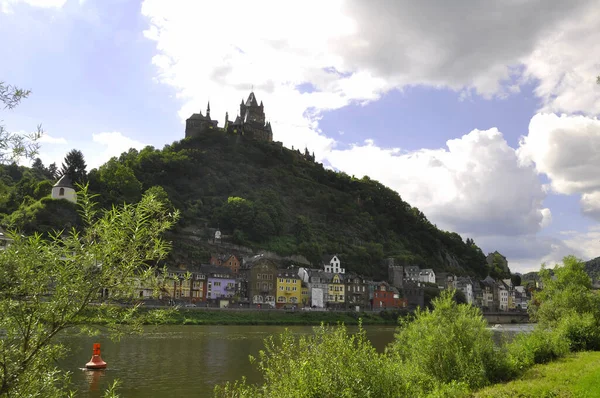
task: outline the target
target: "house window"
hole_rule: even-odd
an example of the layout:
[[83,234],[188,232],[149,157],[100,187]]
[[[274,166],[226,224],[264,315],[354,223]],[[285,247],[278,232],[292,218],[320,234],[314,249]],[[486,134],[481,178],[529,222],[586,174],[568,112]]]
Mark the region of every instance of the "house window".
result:
[[59,190],[59,196],[64,196],[64,188],[61,187]]
[[279,296],[278,298],[278,302],[281,303],[285,303],[286,301],[285,297],[283,296]]

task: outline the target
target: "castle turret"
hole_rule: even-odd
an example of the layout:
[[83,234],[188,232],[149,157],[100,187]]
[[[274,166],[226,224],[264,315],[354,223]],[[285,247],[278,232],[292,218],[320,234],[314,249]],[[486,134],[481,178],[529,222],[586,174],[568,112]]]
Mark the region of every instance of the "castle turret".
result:
[[206,116],[210,121],[210,102],[208,102],[207,107]]

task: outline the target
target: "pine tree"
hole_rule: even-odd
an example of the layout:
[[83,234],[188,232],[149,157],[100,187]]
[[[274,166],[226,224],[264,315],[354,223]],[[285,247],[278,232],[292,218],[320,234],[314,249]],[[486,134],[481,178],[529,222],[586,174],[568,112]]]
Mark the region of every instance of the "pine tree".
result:
[[41,159],[38,157],[39,158],[35,158],[34,162],[32,164],[32,168],[38,170],[45,173],[46,169]]
[[56,165],[56,163],[52,163],[48,166],[47,171],[47,176],[51,179],[57,179],[58,175],[58,169]]
[[83,154],[80,150],[72,149],[66,156],[62,165],[60,174],[63,175],[67,174],[70,178],[73,184],[78,183],[83,183],[86,179],[86,165]]

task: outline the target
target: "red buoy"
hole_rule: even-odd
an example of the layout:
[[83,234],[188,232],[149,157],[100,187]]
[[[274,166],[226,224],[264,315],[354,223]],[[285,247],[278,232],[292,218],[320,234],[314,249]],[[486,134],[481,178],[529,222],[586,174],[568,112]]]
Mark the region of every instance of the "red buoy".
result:
[[100,355],[100,344],[98,343],[94,343],[93,346],[93,355],[90,361],[85,365],[87,369],[104,369],[107,367],[107,363],[103,361]]

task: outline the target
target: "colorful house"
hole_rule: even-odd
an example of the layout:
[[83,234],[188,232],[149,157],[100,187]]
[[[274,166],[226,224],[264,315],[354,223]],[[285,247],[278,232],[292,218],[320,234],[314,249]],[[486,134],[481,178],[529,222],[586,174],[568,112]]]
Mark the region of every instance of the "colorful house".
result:
[[344,307],[345,303],[345,289],[343,276],[340,274],[334,273],[336,274],[329,274],[328,293],[327,303],[328,307],[339,308]]
[[277,276],[277,283],[276,304],[277,308],[300,307],[302,306],[302,286],[300,277],[297,274],[295,270],[287,270],[279,273]]
[[373,310],[379,309],[400,308],[406,308],[408,304],[407,300],[399,297],[399,293],[397,289],[391,286],[385,282],[378,282],[375,286],[373,297]]
[[239,271],[241,263],[240,260],[235,255],[231,254],[221,255],[223,254],[213,254],[210,260],[210,264],[216,266],[221,266],[226,267],[230,269],[234,275],[237,275]]
[[235,277],[230,269],[224,267],[208,265],[203,265],[201,268],[201,272],[206,275],[206,300],[215,300],[220,299],[231,298],[235,297],[236,283]]

